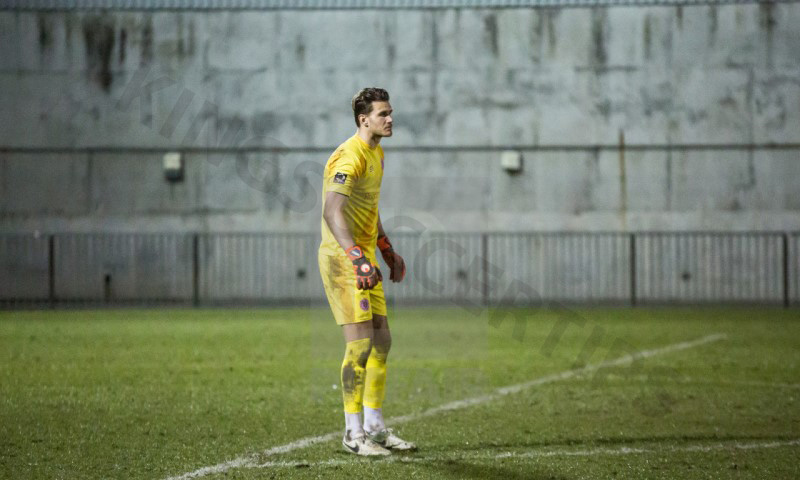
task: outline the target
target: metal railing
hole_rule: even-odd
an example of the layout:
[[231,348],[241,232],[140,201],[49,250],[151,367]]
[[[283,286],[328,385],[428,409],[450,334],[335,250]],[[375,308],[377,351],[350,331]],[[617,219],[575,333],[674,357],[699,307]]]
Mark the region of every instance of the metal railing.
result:
[[[397,251],[404,255],[410,271],[405,283],[384,285],[391,301],[425,304],[456,302],[478,305],[539,304],[543,302],[641,304],[746,303],[791,306],[800,304],[800,233],[621,232],[561,233],[456,233],[394,234],[393,242]],[[137,234],[103,233],[83,234],[59,233],[50,235],[0,234],[0,305],[13,308],[26,305],[181,304],[185,305],[323,303],[325,299],[317,263],[318,233],[193,233]]]
[[753,233],[736,235],[706,233],[676,236],[672,234],[644,234],[636,237],[637,299],[641,301],[671,302],[675,301],[698,302],[729,302],[742,301],[760,303],[784,303],[790,299],[789,291],[784,284],[784,236],[779,234]]

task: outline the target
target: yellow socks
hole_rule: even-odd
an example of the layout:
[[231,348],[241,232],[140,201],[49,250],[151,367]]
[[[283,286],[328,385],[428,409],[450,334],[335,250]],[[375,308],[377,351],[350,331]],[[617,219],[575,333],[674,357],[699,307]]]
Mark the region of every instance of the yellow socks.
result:
[[373,431],[379,431],[385,428],[381,408],[385,395],[386,373],[386,362],[389,352],[382,352],[372,346],[371,340],[367,338],[347,343],[341,374],[344,407],[346,423],[346,428],[351,431],[356,432],[362,429],[361,415],[362,407],[364,411],[364,426]]
[[385,395],[386,375],[386,363],[389,352],[381,352],[373,347],[366,363],[366,377],[364,397],[364,405],[371,409],[381,409]]
[[364,338],[347,343],[341,373],[342,390],[345,413],[355,414],[362,412],[362,404],[364,395],[366,371],[368,366],[368,359],[371,359],[371,338]]

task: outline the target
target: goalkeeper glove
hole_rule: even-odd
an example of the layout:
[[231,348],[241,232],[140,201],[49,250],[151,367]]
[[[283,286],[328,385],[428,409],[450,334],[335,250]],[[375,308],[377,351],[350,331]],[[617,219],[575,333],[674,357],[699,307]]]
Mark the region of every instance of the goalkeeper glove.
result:
[[406,268],[405,263],[402,257],[394,251],[392,244],[389,241],[387,236],[383,235],[378,237],[377,244],[384,260],[390,269],[390,279],[395,282],[399,282],[402,281],[406,273]]
[[363,250],[360,246],[356,245],[346,250],[348,258],[352,261],[355,271],[357,288],[361,290],[369,290],[375,287],[382,280],[382,276],[378,268],[370,263],[363,253]]

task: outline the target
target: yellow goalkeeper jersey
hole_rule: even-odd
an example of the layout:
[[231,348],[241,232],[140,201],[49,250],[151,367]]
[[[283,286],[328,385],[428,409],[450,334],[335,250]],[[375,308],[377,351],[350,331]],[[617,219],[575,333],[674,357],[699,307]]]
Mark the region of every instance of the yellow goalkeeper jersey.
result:
[[[329,158],[324,171],[322,200],[324,212],[325,197],[328,192],[337,192],[348,196],[349,200],[344,212],[346,223],[356,243],[370,253],[374,252],[378,231],[378,209],[383,171],[384,152],[379,144],[372,148],[356,133],[338,147]],[[335,239],[323,218],[321,224],[322,240],[319,253],[327,255],[345,255],[344,251]]]

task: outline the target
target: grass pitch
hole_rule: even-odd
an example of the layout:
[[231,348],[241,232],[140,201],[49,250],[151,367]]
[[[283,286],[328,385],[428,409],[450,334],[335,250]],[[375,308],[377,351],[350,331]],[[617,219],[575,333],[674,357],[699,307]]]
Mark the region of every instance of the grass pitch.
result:
[[[505,479],[648,478],[798,478],[800,471],[800,314],[794,309],[612,309],[488,311],[453,307],[432,309],[399,308],[389,313],[394,342],[390,358],[385,412],[388,418],[411,415],[396,426],[400,434],[419,443],[420,451],[379,461],[346,455],[336,438],[271,456],[263,453],[271,448],[341,430],[343,422],[338,378],[343,342],[327,308],[0,312],[0,477],[12,479],[81,478],[166,479],[237,458],[248,460],[205,475],[208,479],[315,478],[501,478]],[[593,367],[625,355],[672,346],[651,356],[599,369]],[[490,395],[472,404],[425,416],[426,412],[443,404]],[[498,388],[544,379],[517,392],[497,396]],[[674,346],[718,333],[726,336],[685,348]],[[578,369],[558,380],[551,375]]]

